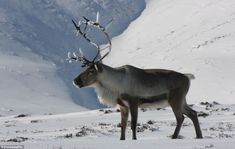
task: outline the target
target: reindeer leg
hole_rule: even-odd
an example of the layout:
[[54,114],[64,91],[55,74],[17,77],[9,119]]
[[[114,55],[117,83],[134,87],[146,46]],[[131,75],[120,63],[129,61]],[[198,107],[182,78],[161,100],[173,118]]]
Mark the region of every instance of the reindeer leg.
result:
[[172,139],[177,139],[181,128],[182,124],[184,120],[184,117],[182,113],[176,113],[174,112],[176,119],[177,123],[173,136],[172,134]]
[[184,91],[185,90],[183,90],[179,88],[179,89],[172,90],[169,96],[169,101],[168,101],[173,111],[176,118],[176,122],[177,122],[175,130],[172,136],[172,139],[177,139],[183,122],[184,120],[183,110],[182,105],[184,104],[185,100],[184,95],[185,97]]
[[127,123],[129,111],[128,107],[124,106],[121,106],[120,104],[121,118],[121,135],[120,140],[125,140],[125,134]]
[[197,115],[197,112],[192,109],[187,105],[185,105],[184,110],[184,114],[188,116],[193,122],[195,129],[197,138],[203,138],[199,123]]
[[132,135],[132,139],[135,140],[137,139],[136,134],[137,119],[138,115],[138,105],[139,99],[137,97],[131,96],[127,94],[123,94],[119,97],[122,97],[120,98],[128,102],[131,116],[131,123]]
[[128,117],[128,112],[129,112],[128,108],[121,108],[121,135],[120,140],[125,140],[125,135],[127,123]]
[[136,100],[131,100],[129,103],[130,107],[131,119],[131,123],[132,135],[132,139],[135,140],[137,139],[136,134],[137,121],[138,113],[138,101]]

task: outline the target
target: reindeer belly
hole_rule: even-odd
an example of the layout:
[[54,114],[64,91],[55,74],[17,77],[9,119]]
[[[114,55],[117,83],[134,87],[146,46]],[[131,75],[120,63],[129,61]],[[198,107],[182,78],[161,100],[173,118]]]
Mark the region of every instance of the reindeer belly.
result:
[[168,94],[159,94],[161,95],[146,97],[138,97],[138,100],[137,98],[139,105],[139,107],[144,108],[164,108],[168,106],[169,106],[168,99]]
[[[130,83],[132,85],[127,85],[129,84],[125,85],[130,87],[128,88],[127,88],[123,91],[133,96],[145,97],[147,98],[148,96],[148,98],[152,97],[153,98],[163,94],[167,94],[169,92],[166,85],[164,84],[163,84],[156,82],[153,81],[152,83],[143,83],[140,81],[137,81]],[[148,82],[150,82],[149,80]]]
[[142,108],[164,108],[168,106],[169,106],[168,99],[168,95],[170,94],[166,93],[165,93],[153,96],[135,96],[125,93],[120,95],[122,101],[129,102],[133,102],[133,101],[137,102],[139,107]]

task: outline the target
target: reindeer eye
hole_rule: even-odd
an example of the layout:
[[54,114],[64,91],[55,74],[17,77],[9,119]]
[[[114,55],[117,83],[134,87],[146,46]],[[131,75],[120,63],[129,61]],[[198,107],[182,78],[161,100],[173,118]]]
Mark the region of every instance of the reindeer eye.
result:
[[92,74],[96,71],[92,70],[89,70],[88,73],[90,74]]

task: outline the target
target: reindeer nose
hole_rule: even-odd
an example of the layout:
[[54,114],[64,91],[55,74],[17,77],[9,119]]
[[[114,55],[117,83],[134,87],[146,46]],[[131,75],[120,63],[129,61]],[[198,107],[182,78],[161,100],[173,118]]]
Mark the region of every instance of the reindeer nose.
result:
[[75,86],[80,88],[83,87],[83,84],[81,79],[79,78],[75,78],[73,82],[73,83]]

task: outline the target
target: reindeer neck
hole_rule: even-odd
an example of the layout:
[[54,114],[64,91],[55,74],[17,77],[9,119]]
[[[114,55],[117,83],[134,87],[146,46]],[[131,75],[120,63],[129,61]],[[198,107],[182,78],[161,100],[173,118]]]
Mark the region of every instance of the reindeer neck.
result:
[[122,81],[125,75],[125,70],[121,68],[115,68],[108,66],[104,64],[101,64],[102,70],[103,71],[99,74],[97,82],[105,88],[108,89],[112,88],[116,90],[115,88],[122,84]]

